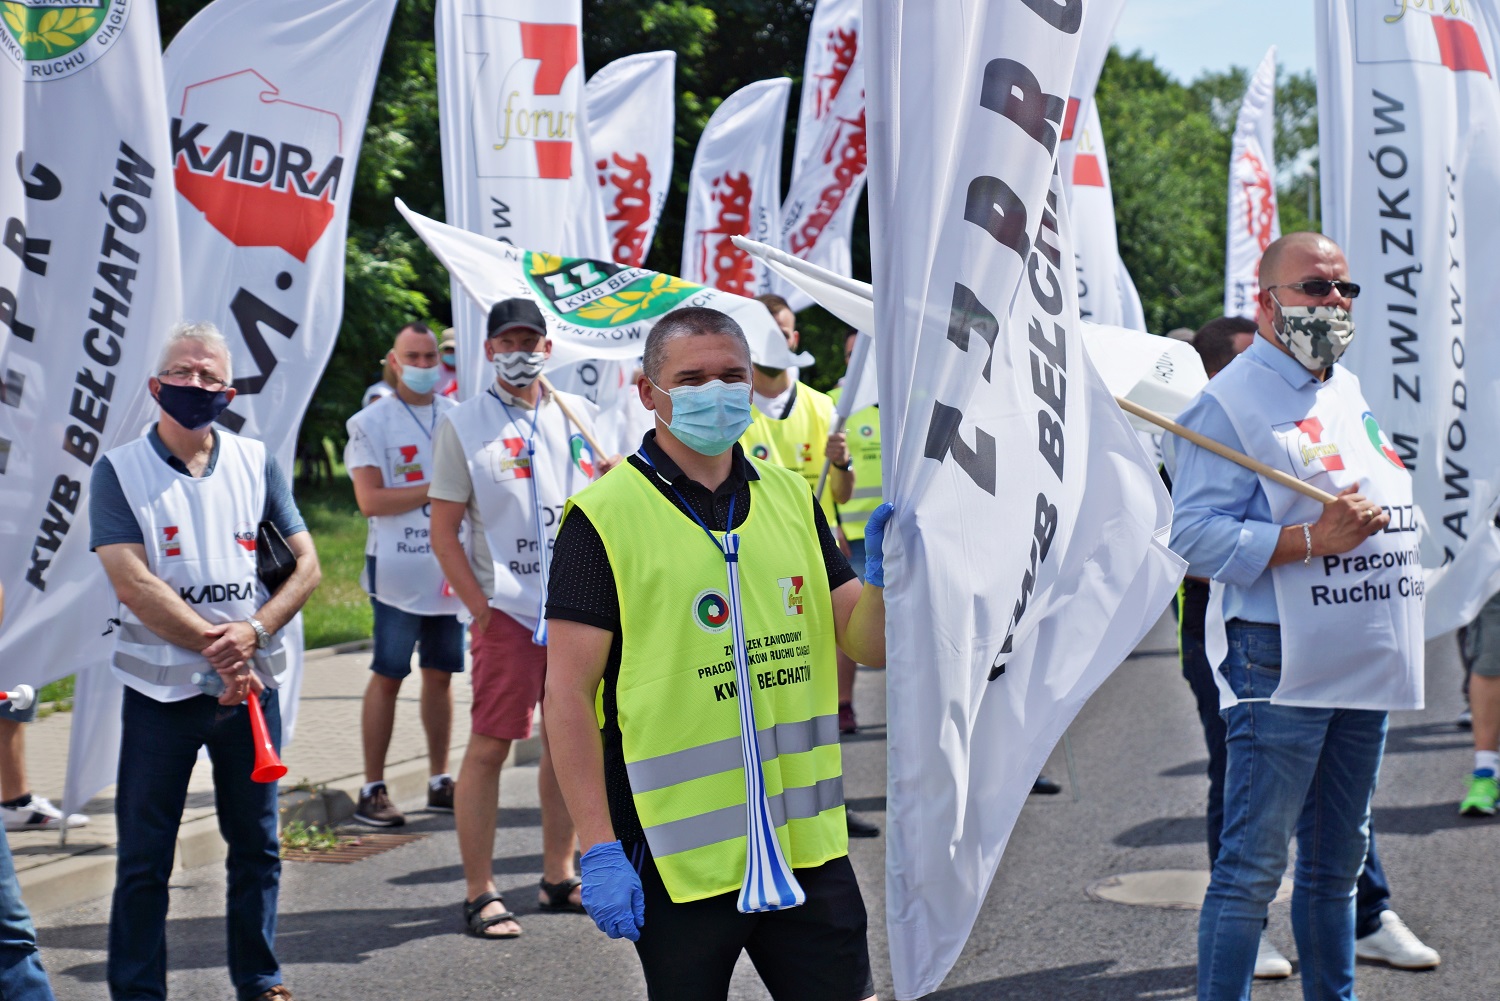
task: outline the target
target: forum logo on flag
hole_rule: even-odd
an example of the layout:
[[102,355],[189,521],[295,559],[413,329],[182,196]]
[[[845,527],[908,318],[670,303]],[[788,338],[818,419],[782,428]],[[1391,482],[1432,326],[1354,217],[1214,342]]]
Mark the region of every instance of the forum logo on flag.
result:
[[572,460],[576,467],[588,478],[593,479],[595,472],[595,459],[593,451],[581,434],[574,433],[570,439],[570,444]]
[[1394,448],[1372,412],[1366,411],[1362,416],[1363,425],[1372,446],[1397,468],[1405,470],[1406,466]]
[[693,617],[699,628],[709,633],[721,632],[728,626],[730,617],[730,607],[727,599],[718,590],[706,589],[696,596],[693,603]]
[[803,590],[805,577],[801,576],[781,578],[776,581],[782,590],[785,613],[789,616],[804,615],[804,597]]
[[478,177],[565,179],[572,178],[573,150],[578,131],[577,109],[580,101],[579,35],[576,23],[534,23],[493,15],[472,18],[465,31],[466,51],[482,57],[474,90],[471,122],[473,147]]
[[163,557],[181,557],[181,534],[178,526],[163,526],[162,531],[161,553]]
[[413,444],[387,449],[388,458],[391,463],[392,479],[409,483],[421,482],[424,478],[424,473],[418,457],[418,446]]
[[338,114],[283,97],[277,85],[252,68],[187,86],[170,125],[175,188],[220,233],[237,247],[280,247],[302,263],[333,220],[345,163],[343,122]]
[[1355,58],[1358,63],[1402,62],[1441,65],[1454,72],[1472,71],[1492,75],[1478,34],[1470,19],[1468,0],[1387,0],[1383,3],[1365,3],[1359,9],[1360,16],[1355,22]]
[[71,76],[99,60],[123,33],[130,13],[137,0],[6,0],[0,3],[0,48],[22,71],[26,82],[43,82]]
[[1303,420],[1274,425],[1272,429],[1276,436],[1284,443],[1293,467],[1304,480],[1320,472],[1330,472],[1344,469],[1339,446],[1336,442],[1322,440],[1325,430],[1319,418],[1311,417]]

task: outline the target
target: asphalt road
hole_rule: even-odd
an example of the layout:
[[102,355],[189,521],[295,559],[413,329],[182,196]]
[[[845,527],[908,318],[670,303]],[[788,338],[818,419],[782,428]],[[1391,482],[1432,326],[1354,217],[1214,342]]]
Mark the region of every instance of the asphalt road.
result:
[[[1205,755],[1189,692],[1177,671],[1170,620],[1165,620],[1092,700],[1072,729],[1080,796],[1034,797],[1022,816],[963,957],[934,998],[1107,1001],[1193,997],[1197,912],[1102,903],[1086,895],[1085,887],[1113,873],[1206,868],[1201,816]],[[405,830],[426,838],[351,865],[288,863],[284,870],[278,943],[288,985],[299,999],[494,998],[556,999],[645,997],[631,946],[603,938],[586,917],[536,913],[534,888],[540,873],[540,837],[533,768],[506,772],[495,866],[498,884],[525,927],[522,939],[487,943],[460,935],[462,886],[451,818],[414,813]],[[1500,822],[1460,819],[1455,808],[1470,761],[1468,738],[1451,724],[1460,706],[1456,658],[1446,646],[1430,648],[1428,710],[1394,716],[1374,821],[1398,912],[1444,959],[1438,971],[1417,974],[1361,965],[1357,983],[1362,1001],[1491,1001],[1500,996],[1500,916],[1492,867],[1500,854]],[[173,998],[233,998],[224,967],[222,869],[214,865],[179,874],[173,884],[169,939]],[[60,999],[102,999],[108,899],[38,917],[44,957]],[[884,821],[883,683],[879,672],[862,672],[858,696],[863,733],[845,745],[846,786],[854,808]],[[891,998],[883,912],[883,838],[853,843],[852,855],[872,918],[870,945],[881,996]],[[1255,986],[1255,1001],[1292,1001],[1302,996],[1297,976],[1287,981]],[[766,998],[747,963],[741,962],[731,998]],[[1285,904],[1272,906],[1271,933],[1290,955],[1293,943]],[[1066,779],[1060,751],[1047,773]]]

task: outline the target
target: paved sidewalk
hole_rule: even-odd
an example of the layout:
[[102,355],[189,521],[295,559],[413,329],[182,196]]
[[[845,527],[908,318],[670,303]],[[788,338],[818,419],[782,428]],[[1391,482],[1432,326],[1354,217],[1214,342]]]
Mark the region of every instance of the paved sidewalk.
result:
[[[360,717],[370,655],[363,643],[308,651],[294,740],[282,756],[289,772],[281,783],[282,823],[298,819],[311,823],[336,823],[351,817],[363,780]],[[91,823],[69,832],[65,847],[56,832],[11,832],[8,836],[23,894],[34,914],[50,911],[113,892],[116,833],[112,785],[83,807]],[[400,803],[422,795],[428,776],[425,739],[419,720],[420,679],[415,669],[401,690],[385,778],[393,799]],[[187,869],[221,860],[226,852],[215,819],[210,762],[204,756],[193,773],[179,837],[176,868]],[[60,804],[74,713],[62,711],[26,727],[26,757],[33,791]],[[454,684],[454,727],[449,772],[456,775],[467,743],[470,690],[467,670]],[[541,752],[538,738],[514,744],[510,763],[534,762]]]

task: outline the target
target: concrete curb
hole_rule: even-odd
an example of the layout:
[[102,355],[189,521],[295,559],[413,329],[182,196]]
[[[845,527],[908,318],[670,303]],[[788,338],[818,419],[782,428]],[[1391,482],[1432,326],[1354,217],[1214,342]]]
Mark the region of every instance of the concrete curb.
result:
[[[110,894],[114,889],[116,857],[112,846],[34,867],[17,874],[21,890],[32,914],[46,913]],[[296,820],[322,826],[337,825],[352,817],[363,782],[362,772],[315,784],[312,790],[301,786],[284,788],[279,794],[281,827]],[[228,852],[213,814],[181,824],[173,872],[222,861]],[[426,756],[388,766],[385,780],[392,799],[397,803],[423,797],[428,783]],[[541,755],[540,736],[514,742],[505,766],[534,764]],[[462,760],[463,746],[453,748],[454,760]]]

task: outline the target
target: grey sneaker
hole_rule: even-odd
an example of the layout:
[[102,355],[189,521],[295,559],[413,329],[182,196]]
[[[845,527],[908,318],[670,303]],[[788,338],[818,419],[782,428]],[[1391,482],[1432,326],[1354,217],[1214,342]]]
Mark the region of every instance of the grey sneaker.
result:
[[427,807],[428,812],[454,813],[454,797],[455,783],[451,777],[444,776],[435,787],[430,783],[428,788]]
[[354,814],[354,820],[365,825],[379,827],[392,827],[405,825],[405,816],[393,805],[384,782],[374,786],[368,795],[361,795]]

